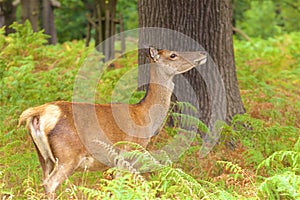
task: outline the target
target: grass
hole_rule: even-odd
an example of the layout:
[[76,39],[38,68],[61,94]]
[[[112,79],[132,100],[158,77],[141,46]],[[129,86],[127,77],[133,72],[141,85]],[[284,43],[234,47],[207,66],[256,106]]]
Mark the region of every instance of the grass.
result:
[[[58,199],[122,199],[202,199],[300,199],[300,193],[300,120],[300,89],[300,33],[292,33],[267,40],[255,39],[251,41],[241,41],[235,40],[235,52],[237,72],[241,94],[247,113],[241,116],[235,116],[231,124],[223,127],[220,142],[206,158],[200,158],[198,154],[200,148],[201,138],[197,137],[190,147],[180,158],[177,162],[170,162],[155,172],[144,175],[145,180],[141,181],[128,174],[113,180],[108,179],[109,173],[94,172],[76,173],[69,178],[58,190]],[[46,37],[41,33],[33,33],[29,25],[23,26],[15,24],[16,33],[7,37],[3,36],[3,29],[0,29],[0,129],[0,193],[1,199],[40,199],[44,197],[41,181],[42,174],[32,141],[23,127],[17,128],[18,117],[23,110],[29,107],[56,100],[72,100],[73,86],[77,73],[85,58],[92,49],[85,49],[83,41],[75,41],[53,46],[44,46]],[[136,67],[136,52],[131,52],[124,58],[118,59],[115,63],[116,69],[109,69],[102,74],[96,97],[97,102],[110,102],[112,92],[120,77],[128,71]],[[170,136],[175,134],[176,130],[166,127],[159,136],[153,139],[153,144],[149,148],[160,147]],[[119,95],[113,100],[126,102],[129,97],[121,86],[128,83],[120,83]],[[135,102],[144,94],[138,92],[129,102]],[[234,140],[236,148],[229,148],[228,144]],[[149,155],[143,149],[145,156]]]

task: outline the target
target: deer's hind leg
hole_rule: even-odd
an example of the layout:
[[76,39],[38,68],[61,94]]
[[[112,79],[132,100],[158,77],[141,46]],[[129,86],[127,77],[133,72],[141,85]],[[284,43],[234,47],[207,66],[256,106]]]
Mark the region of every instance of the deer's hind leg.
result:
[[42,156],[36,145],[35,145],[38,156],[39,161],[42,168],[43,176],[43,180],[49,179],[48,178],[49,176],[52,171],[53,171],[55,163],[53,163],[51,159],[47,159],[45,160]]
[[45,179],[43,184],[44,186],[45,191],[47,195],[50,199],[55,199],[56,194],[55,193],[56,190],[58,186],[62,184],[76,169],[77,168],[79,163],[78,163],[76,159],[72,160],[71,160],[68,162],[60,162],[57,158],[57,161],[55,165],[53,170],[47,178],[48,179]]

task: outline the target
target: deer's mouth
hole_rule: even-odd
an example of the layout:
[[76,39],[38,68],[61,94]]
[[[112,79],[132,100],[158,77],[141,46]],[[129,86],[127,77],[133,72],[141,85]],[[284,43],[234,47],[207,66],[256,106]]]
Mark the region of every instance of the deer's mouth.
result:
[[206,63],[207,61],[207,53],[206,52],[202,52],[200,53],[201,57],[197,58],[199,59],[194,60],[194,63],[197,65],[201,65]]

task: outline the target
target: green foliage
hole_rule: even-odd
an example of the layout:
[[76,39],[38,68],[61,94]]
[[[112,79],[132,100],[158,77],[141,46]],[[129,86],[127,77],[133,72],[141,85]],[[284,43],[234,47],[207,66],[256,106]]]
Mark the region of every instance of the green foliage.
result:
[[[268,106],[268,108],[261,111],[257,111],[259,115],[269,116],[272,115],[271,119],[277,119],[272,122],[281,121],[278,123],[293,126],[297,120],[297,115],[293,110],[299,110],[300,107],[297,94],[299,82],[300,68],[299,52],[300,44],[299,40],[300,34],[298,33],[291,33],[293,34],[279,36],[275,38],[270,38],[267,40],[261,40],[257,39],[249,42],[242,42],[236,41],[235,46],[236,61],[238,68],[237,72],[239,79],[239,83],[244,93],[243,95],[244,101],[248,101],[245,108],[249,109],[253,106]],[[282,110],[282,112],[278,112],[278,110]]]
[[283,29],[288,32],[298,31],[300,30],[299,17],[300,7],[300,3],[296,1],[290,0],[286,0],[282,1],[277,1],[276,3],[277,7],[279,7],[281,11],[281,20],[279,23],[283,24]]
[[286,171],[281,174],[280,173],[270,177],[266,178],[263,183],[259,186],[259,196],[263,199],[273,199],[277,200],[282,199],[299,199],[300,197],[300,190],[299,192],[300,184],[300,176],[294,173],[295,172]]
[[276,151],[270,156],[259,164],[258,169],[265,167],[267,170],[269,174],[273,174],[274,172],[281,171],[282,169],[286,170],[288,168],[292,171],[294,171],[298,173],[300,172],[300,152],[294,151]]
[[278,35],[281,31],[281,28],[277,25],[277,21],[275,13],[275,6],[273,2],[271,1],[251,1],[251,8],[244,13],[245,20],[244,18],[244,20],[240,25],[243,31],[244,31],[250,36],[266,38],[270,36]]
[[137,51],[133,51],[126,54],[121,57],[114,60],[111,65],[117,66],[118,64],[119,68],[112,70],[111,68],[106,70],[101,74],[101,78],[97,89],[98,95],[96,99],[97,103],[108,103],[112,102],[129,103],[136,103],[140,101],[144,97],[145,93],[144,91],[137,91],[138,81],[138,70],[136,61],[137,59]]
[[[221,199],[299,199],[299,172],[300,132],[299,127],[300,48],[299,33],[287,34],[265,40],[253,39],[249,42],[235,40],[237,73],[243,100],[248,114],[235,116],[230,125],[221,124],[221,133],[219,142],[206,158],[199,157],[201,139],[198,134],[184,151],[177,162],[172,162],[166,152],[156,155],[138,145],[127,142],[115,144],[130,146],[132,151],[121,154],[114,152],[117,160],[122,160],[118,166],[123,169],[111,169],[122,176],[112,180],[103,179],[102,173],[86,172],[82,174],[75,174],[58,189],[58,199]],[[27,22],[25,25],[13,24],[16,33],[7,36],[3,35],[3,28],[0,29],[0,153],[0,196],[4,199],[41,199],[45,198],[41,184],[42,173],[34,147],[24,128],[16,128],[19,114],[26,108],[54,100],[71,100],[73,93],[73,84],[78,70],[91,49],[85,49],[83,41],[66,43],[53,46],[44,46],[46,39],[42,32],[32,32]],[[137,76],[136,69],[137,52],[132,52],[116,60],[115,64],[122,67],[115,69],[110,68],[103,72],[97,91],[96,102],[118,101],[135,103],[141,99],[144,93],[135,91]],[[196,110],[187,103],[177,103],[175,111],[170,113],[175,126],[164,128],[149,148],[161,147],[172,138],[177,138],[181,142],[185,142],[183,135],[190,133],[181,128],[191,127],[196,128],[206,134],[209,129],[194,116]],[[133,175],[123,171],[126,167],[131,169],[135,168],[145,172],[149,166],[158,170],[147,175],[137,173]],[[236,149],[232,150],[224,147],[232,142]],[[121,80],[128,71],[135,72],[128,75],[127,79]],[[128,95],[125,85],[130,86]],[[138,161],[135,165],[132,161]]]
[[71,40],[76,40],[83,39],[86,35],[86,31],[87,21],[85,15],[88,11],[84,6],[82,1],[72,0],[62,0],[61,2],[60,0],[61,6],[61,7],[57,9],[55,9],[55,23],[59,42],[63,42]]
[[234,177],[236,180],[239,176],[243,176],[243,169],[239,166],[236,164],[231,163],[233,162],[225,161],[218,161],[217,163],[223,166],[224,168],[225,166],[225,170],[227,170],[233,173],[234,173],[235,176]]
[[294,150],[286,151],[277,151],[261,162],[258,167],[258,170],[261,170],[261,167],[265,169],[267,173],[271,175],[270,177],[266,177],[259,187],[260,196],[264,198],[268,196],[268,199],[283,199],[281,198],[290,199],[296,199],[300,198],[299,187],[300,189],[300,178],[299,174],[300,170],[300,153],[298,143],[299,145],[300,138],[298,138],[298,142],[295,145]]
[[133,178],[132,179],[132,175],[127,173],[128,174],[124,174],[120,177],[111,181],[103,179],[101,181],[102,187],[100,190],[96,190],[83,187],[79,187],[80,190],[86,195],[87,199],[145,199],[149,198],[154,199],[155,197],[153,191],[149,190],[150,183],[144,183],[142,184],[138,182]]
[[[132,158],[138,156],[139,158],[142,156],[147,157],[153,164],[157,165],[157,176],[152,177],[152,179],[147,181],[143,179],[139,179],[135,176],[127,173],[122,170],[122,176],[110,181],[102,179],[102,186],[99,190],[91,189],[84,187],[78,187],[84,194],[87,199],[154,199],[157,197],[160,199],[171,199],[175,198],[184,199],[199,199],[203,198],[220,199],[224,199],[224,197],[233,199],[235,197],[213,184],[203,181],[199,182],[189,175],[180,169],[171,167],[172,162],[169,162],[168,165],[163,165],[147,151],[139,145],[128,142],[121,142],[115,145],[129,145],[136,148],[136,150],[124,154],[120,154],[124,160],[132,160]],[[144,160],[135,160],[130,163],[143,163],[147,165],[150,162],[145,162],[145,158]],[[140,150],[143,154],[137,154],[137,149]],[[119,156],[117,160],[121,160]],[[211,191],[215,191],[212,194]]]
[[[61,7],[55,10],[55,21],[57,32],[59,42],[64,42],[66,41],[83,39],[86,37],[86,31],[87,23],[86,14],[90,11],[84,6],[83,1],[71,0],[60,0]],[[137,0],[129,0],[131,1],[123,0],[118,0],[117,7],[116,18],[118,18],[120,13],[122,14],[124,23],[125,30],[129,30],[134,29],[138,27],[138,23]],[[94,1],[86,1],[91,3]]]
[[299,12],[300,10],[300,4],[298,1],[288,0],[283,0],[279,1],[275,0],[260,1],[242,0],[234,0],[233,3],[235,26],[242,30],[251,37],[257,37],[264,38],[273,37],[276,35],[283,33],[289,33],[300,30],[299,20],[300,16]]
[[207,126],[200,120],[197,117],[199,114],[197,109],[191,104],[187,102],[175,102],[177,103],[173,103],[171,110],[170,108],[169,116],[172,120],[172,125],[177,131],[175,132],[188,132],[188,130],[192,131],[196,131],[197,130],[200,132],[205,133],[209,133],[209,130]]
[[1,158],[0,165],[0,170],[2,173],[5,168],[5,174],[2,179],[4,184],[1,193],[8,193],[12,196],[19,194],[21,190],[25,189],[28,184],[22,185],[23,181],[27,179],[34,182],[35,186],[39,186],[41,175],[38,160],[31,141],[24,128],[16,129],[19,114],[26,108],[47,102],[57,100],[71,100],[72,94],[72,85],[78,65],[82,62],[80,55],[86,55],[82,52],[84,48],[83,42],[71,44],[74,49],[68,49],[69,44],[67,43],[61,46],[44,46],[47,37],[41,32],[33,32],[29,23],[27,22],[23,25],[15,23],[11,26],[17,31],[6,38],[1,30],[0,41],[1,41],[0,52],[0,112],[0,142],[1,140],[0,151]]
[[124,0],[119,0],[117,6],[117,12],[122,14],[122,15],[124,19],[124,25],[126,30],[130,30],[133,29],[138,28],[138,1],[136,0],[130,0],[132,1]]

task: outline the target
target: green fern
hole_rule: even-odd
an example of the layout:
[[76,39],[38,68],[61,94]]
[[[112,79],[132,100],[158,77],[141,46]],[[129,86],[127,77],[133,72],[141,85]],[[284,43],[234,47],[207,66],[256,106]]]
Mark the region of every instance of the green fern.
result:
[[270,156],[258,165],[258,170],[264,167],[271,171],[286,170],[288,169],[295,172],[300,172],[300,152],[292,151],[278,151],[276,152],[275,152]]
[[87,199],[104,199],[102,200],[109,199],[154,199],[155,195],[155,191],[148,189],[152,187],[148,182],[145,182],[141,183],[137,182],[133,179],[131,174],[123,174],[122,176],[117,178],[118,179],[109,180],[101,179],[101,188],[97,189],[91,189],[83,187],[79,187],[79,190],[84,191],[82,192],[86,195]]
[[33,178],[29,177],[23,181],[23,186],[25,189],[24,194],[25,194],[27,199],[35,200],[44,199],[46,198],[46,195],[37,191],[35,187],[37,185],[34,182]]
[[229,161],[217,161],[218,164],[220,164],[225,167],[225,169],[230,171],[230,172],[234,173],[234,178],[237,179],[239,177],[245,178],[243,176],[243,170],[240,166]]
[[222,189],[213,184],[213,183],[202,180],[199,182],[189,175],[178,168],[164,167],[159,173],[159,178],[160,182],[156,189],[157,190],[163,192],[162,199],[178,198],[181,199],[236,199],[236,197]]
[[296,200],[300,198],[300,176],[290,171],[286,171],[285,173],[279,174],[266,178],[263,183],[260,184],[259,189],[259,196],[264,199],[276,200],[285,199],[294,199]]
[[95,199],[96,200],[104,199],[109,197],[109,194],[106,195],[105,193],[99,190],[88,188],[81,186],[79,186],[78,189],[84,193],[86,199],[91,200]]

